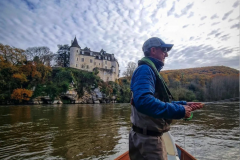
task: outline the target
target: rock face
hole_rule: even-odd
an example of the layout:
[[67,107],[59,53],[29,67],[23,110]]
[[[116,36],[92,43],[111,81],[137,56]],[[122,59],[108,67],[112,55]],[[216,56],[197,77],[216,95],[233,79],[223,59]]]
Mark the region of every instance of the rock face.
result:
[[84,90],[84,95],[81,97],[78,96],[77,92],[72,89],[63,94],[59,97],[56,98],[52,101],[50,97],[48,96],[41,96],[34,98],[31,102],[30,100],[29,104],[59,104],[66,103],[85,104],[89,104],[108,103],[116,103],[116,96],[113,96],[109,97],[102,93],[99,88],[95,88],[94,90],[89,93],[88,91]]
[[88,103],[91,104],[93,103],[93,99],[91,94],[89,94],[85,89],[84,94],[82,97],[75,100],[75,103],[88,104]]
[[40,96],[35,98],[31,100],[33,101],[29,101],[29,104],[62,104],[62,102],[60,98],[58,97],[57,97],[52,101],[50,97],[48,96]]
[[92,94],[93,99],[94,103],[100,103],[101,99],[102,101],[103,95],[102,93],[101,93],[99,88],[95,88]]
[[116,103],[116,98],[115,96],[109,97],[108,97],[104,94],[101,92],[99,88],[96,88],[90,93],[85,90],[84,91],[84,95],[81,97],[80,98],[76,97],[74,103],[86,104],[90,104],[107,103]]

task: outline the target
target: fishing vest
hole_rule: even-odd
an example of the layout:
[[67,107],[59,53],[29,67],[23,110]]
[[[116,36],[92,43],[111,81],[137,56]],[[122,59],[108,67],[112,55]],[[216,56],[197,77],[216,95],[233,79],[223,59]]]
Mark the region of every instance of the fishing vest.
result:
[[[169,131],[172,120],[170,119],[158,118],[154,118],[139,112],[137,110],[134,105],[134,103],[132,103],[131,108],[131,116],[130,118],[132,123],[136,126],[143,129],[144,130],[149,130],[163,133]],[[156,79],[155,90],[154,97],[164,102],[170,102],[173,98],[173,97],[165,83],[163,79],[157,70],[154,64],[149,58],[145,57],[138,62],[138,64],[139,66],[144,64],[149,66],[154,72]],[[133,94],[132,92],[132,98],[133,96],[134,92]]]

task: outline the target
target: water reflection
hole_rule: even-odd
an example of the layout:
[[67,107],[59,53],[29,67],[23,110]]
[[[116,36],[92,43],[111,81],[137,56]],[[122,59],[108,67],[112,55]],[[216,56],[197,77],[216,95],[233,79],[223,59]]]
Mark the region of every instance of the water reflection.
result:
[[175,121],[172,127],[171,131],[177,143],[188,151],[198,159],[202,160],[215,159],[217,160],[222,159],[239,159],[240,147],[239,136],[240,138],[239,129],[239,103],[220,103],[218,104],[209,104],[205,106],[202,110],[195,111],[193,119],[190,121]]
[[0,138],[0,143],[1,147],[0,154],[0,159],[4,158],[17,159],[20,157],[24,159],[34,157],[38,159],[53,158],[80,159],[87,158],[106,158],[119,152],[115,147],[118,143],[118,142],[122,137],[120,134],[126,135],[130,127],[125,128],[125,133],[121,132],[122,128],[129,123],[129,110],[126,104],[125,105],[119,104],[110,104],[102,105],[98,104],[96,105],[58,105],[54,106],[49,105],[43,106],[0,106],[1,115],[0,130],[1,128]]
[[[46,105],[24,106],[0,106],[0,159],[57,159],[113,159],[128,149],[128,134],[130,127],[130,108],[129,104],[101,104],[91,105],[85,104],[66,105]],[[237,159],[239,151],[239,103],[233,103],[225,104],[221,104],[207,105],[203,110],[195,111],[193,120],[186,122],[182,120],[174,121],[171,130],[171,132],[177,143],[188,151],[198,159],[202,160],[209,159]]]

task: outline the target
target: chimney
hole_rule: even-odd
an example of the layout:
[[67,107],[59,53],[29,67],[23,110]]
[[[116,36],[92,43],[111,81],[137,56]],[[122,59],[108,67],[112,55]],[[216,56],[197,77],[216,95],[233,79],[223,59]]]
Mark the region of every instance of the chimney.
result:
[[111,55],[111,59],[113,62],[114,58],[114,54]]

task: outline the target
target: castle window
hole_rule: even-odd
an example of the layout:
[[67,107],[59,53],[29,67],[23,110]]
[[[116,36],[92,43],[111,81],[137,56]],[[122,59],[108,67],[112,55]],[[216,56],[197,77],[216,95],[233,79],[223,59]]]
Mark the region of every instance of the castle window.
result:
[[78,62],[78,57],[77,60]]
[[89,68],[88,64],[87,66],[87,70]]
[[94,62],[94,65],[96,65],[96,62]]
[[107,81],[109,81],[109,77],[107,77]]
[[110,60],[110,57],[108,57],[108,60]]
[[100,55],[99,58],[100,59],[101,59]]
[[100,62],[99,65],[100,67]]
[[107,61],[105,61],[105,64],[107,64]]
[[82,68],[84,68],[84,65],[82,65]]
[[105,66],[105,69],[107,69],[107,66]]
[[76,66],[77,68],[77,63]]
[[107,57],[104,58],[107,59]]
[[77,52],[78,54],[78,49]]
[[84,51],[82,51],[82,54],[84,54]]
[[91,58],[90,61],[91,64],[93,62]]
[[82,58],[82,62],[84,62],[84,58]]

